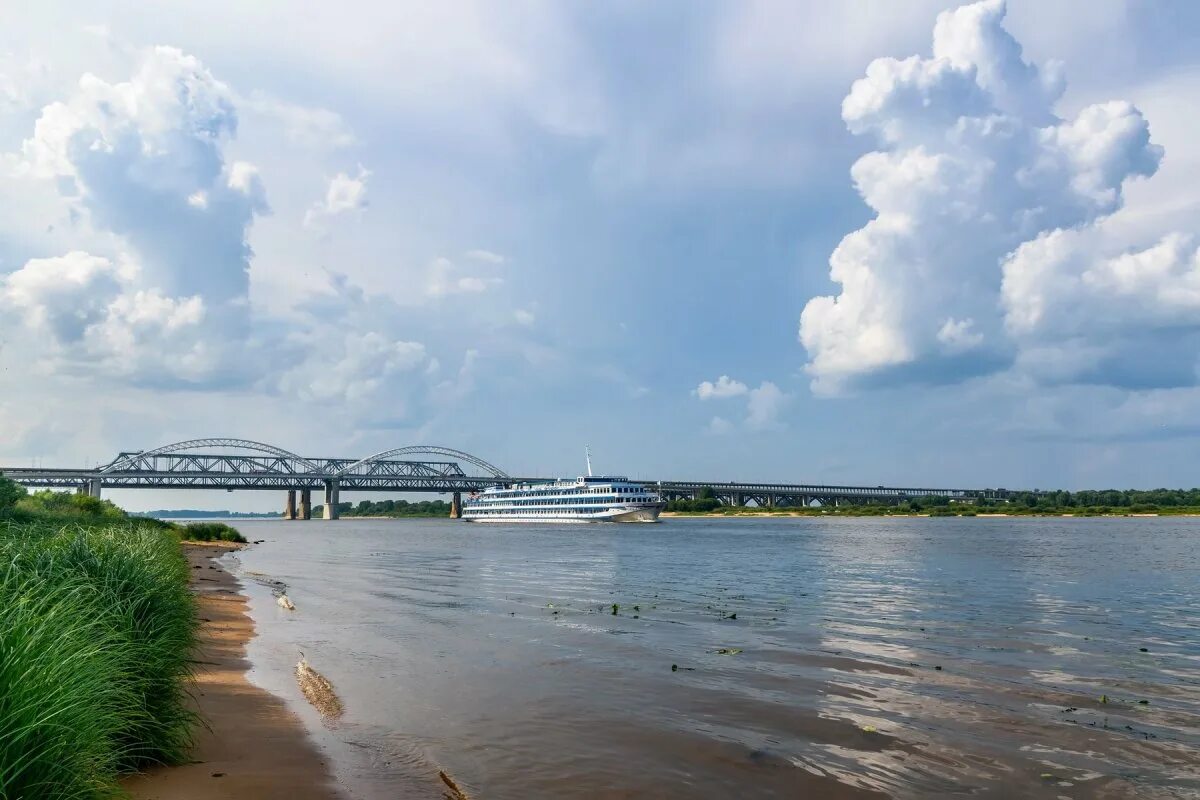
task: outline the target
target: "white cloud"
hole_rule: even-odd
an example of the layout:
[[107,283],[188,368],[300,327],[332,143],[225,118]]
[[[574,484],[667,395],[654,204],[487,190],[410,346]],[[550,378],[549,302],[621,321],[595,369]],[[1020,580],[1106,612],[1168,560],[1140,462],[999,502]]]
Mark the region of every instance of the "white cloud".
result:
[[[744,397],[746,404],[745,426],[753,431],[777,427],[779,414],[790,398],[772,382],[764,381],[756,388],[751,389],[745,384],[722,374],[715,382],[703,381],[692,393],[702,401]],[[709,433],[724,433],[733,428],[732,423],[723,417],[717,416],[710,421],[708,428]]]
[[[830,277],[841,286],[839,295],[810,299],[801,316],[800,338],[810,357],[807,367],[816,392],[834,393],[857,386],[916,380],[950,381],[1012,363],[1025,343],[1012,337],[1001,311],[1001,271],[1006,255],[1056,229],[1085,228],[1122,207],[1125,181],[1156,172],[1163,150],[1150,142],[1147,120],[1130,103],[1114,101],[1084,107],[1073,119],[1059,120],[1052,110],[1065,85],[1057,63],[1040,68],[1023,61],[1020,44],[1001,26],[1006,9],[1002,0],[987,0],[938,15],[931,57],[877,58],[843,101],[843,117],[851,132],[874,135],[883,149],[861,157],[851,171],[858,192],[877,215],[862,228],[845,236],[830,258]],[[1006,289],[1006,315],[1019,314],[1020,291]],[[1023,278],[1004,279],[1015,287],[1035,271],[1026,267]]]
[[733,425],[729,421],[722,417],[718,416],[714,416],[708,423],[707,430],[710,434],[721,435],[728,433],[733,430]]
[[749,389],[746,385],[725,375],[721,375],[716,382],[702,381],[693,393],[702,400],[730,398],[746,394]]
[[419,342],[396,340],[376,331],[349,331],[337,337],[332,328],[314,332],[307,338],[308,357],[295,369],[283,376],[281,386],[303,400],[321,403],[359,403],[371,400],[395,374],[413,372],[427,361],[425,346]]
[[86,214],[92,226],[122,238],[137,257],[147,283],[168,295],[203,295],[210,305],[246,296],[250,253],[245,238],[255,215],[267,212],[265,194],[253,166],[240,161],[226,168],[223,145],[236,131],[237,115],[228,90],[198,59],[168,46],[143,51],[140,63],[129,81],[111,84],[92,74],[84,74],[70,98],[45,106],[35,124],[32,136],[23,142],[19,172],[53,181],[74,212]]
[[466,252],[465,256],[470,259],[493,264],[504,264],[507,260],[505,256],[487,250],[479,249],[475,249]]
[[458,268],[446,258],[438,258],[431,263],[428,272],[426,284],[426,295],[435,298],[458,294],[473,294],[482,293],[503,283],[503,279],[496,277],[487,277],[463,275],[457,275]]
[[308,148],[322,148],[335,149],[348,147],[357,143],[356,138],[340,115],[333,111],[323,108],[300,105],[284,101],[257,90],[246,97],[238,97],[238,105],[250,111],[280,121],[289,140]]
[[0,279],[0,311],[8,310],[20,317],[25,329],[11,332],[10,336],[34,335],[22,344],[33,349],[54,368],[142,380],[174,379],[188,381],[199,380],[214,369],[215,349],[205,343],[200,327],[205,317],[205,305],[199,296],[177,299],[164,296],[157,291],[137,288],[138,271],[133,265],[117,265],[106,258],[75,250],[61,257],[30,260],[20,269]]
[[523,309],[517,309],[514,313],[514,318],[517,323],[522,326],[529,327],[533,325],[536,319],[534,314],[530,311]]
[[324,199],[313,205],[305,215],[304,225],[310,227],[325,219],[345,213],[365,210],[367,206],[367,181],[371,173],[360,165],[358,175],[353,178],[343,171],[330,180]]
[[746,426],[752,429],[757,430],[773,428],[779,425],[778,417],[789,398],[773,382],[765,381],[756,388],[748,392]]

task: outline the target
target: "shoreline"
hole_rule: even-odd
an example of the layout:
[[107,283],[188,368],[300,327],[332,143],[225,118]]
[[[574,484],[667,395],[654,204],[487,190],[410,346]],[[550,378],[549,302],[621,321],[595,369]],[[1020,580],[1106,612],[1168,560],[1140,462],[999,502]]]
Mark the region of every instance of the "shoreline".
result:
[[277,800],[332,800],[339,797],[326,757],[313,742],[299,717],[287,708],[284,700],[248,682],[247,645],[256,632],[240,582],[215,560],[240,546],[223,543],[186,543],[181,546],[191,568],[189,586],[198,599],[197,610],[201,623],[197,633],[196,672],[191,689],[193,706],[200,716],[190,761],[181,765],[156,767],[124,779],[121,786],[136,800],[230,800],[234,798]]

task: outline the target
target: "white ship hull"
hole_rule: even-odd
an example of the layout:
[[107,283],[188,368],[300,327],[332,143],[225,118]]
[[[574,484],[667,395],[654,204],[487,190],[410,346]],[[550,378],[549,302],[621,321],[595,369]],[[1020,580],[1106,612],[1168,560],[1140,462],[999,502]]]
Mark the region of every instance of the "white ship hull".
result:
[[662,507],[626,508],[614,508],[593,514],[551,514],[490,516],[472,513],[468,510],[464,510],[462,518],[467,521],[486,523],[553,523],[557,524],[568,523],[595,523],[608,522],[631,523],[651,523],[658,522]]

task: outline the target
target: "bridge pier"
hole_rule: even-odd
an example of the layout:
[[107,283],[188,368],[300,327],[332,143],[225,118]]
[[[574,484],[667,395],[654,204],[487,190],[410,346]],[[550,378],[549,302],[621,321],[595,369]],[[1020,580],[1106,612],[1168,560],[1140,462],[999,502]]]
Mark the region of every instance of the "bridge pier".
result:
[[339,490],[337,478],[324,481],[325,490],[324,517],[327,520],[336,520],[338,516],[337,506],[339,501]]
[[462,513],[461,492],[456,491],[452,493],[452,498],[450,514],[450,518],[455,519],[461,519]]
[[297,518],[296,503],[296,489],[288,489],[286,495],[286,503],[283,518],[287,520],[294,520]]
[[100,479],[91,479],[88,483],[88,493],[92,498],[100,499],[102,492],[102,484]]
[[311,520],[312,515],[311,510],[311,489],[306,488],[299,491],[299,518],[303,520]]

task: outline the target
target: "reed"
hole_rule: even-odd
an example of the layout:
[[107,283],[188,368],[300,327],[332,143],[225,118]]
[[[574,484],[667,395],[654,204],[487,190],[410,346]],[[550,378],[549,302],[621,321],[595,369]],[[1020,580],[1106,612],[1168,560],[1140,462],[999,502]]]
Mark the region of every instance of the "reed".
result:
[[193,598],[187,586],[189,572],[174,531],[125,522],[86,524],[0,521],[0,798],[104,798],[120,796],[117,776],[153,763],[175,763],[185,759],[195,718],[187,703],[186,687],[197,622]]

